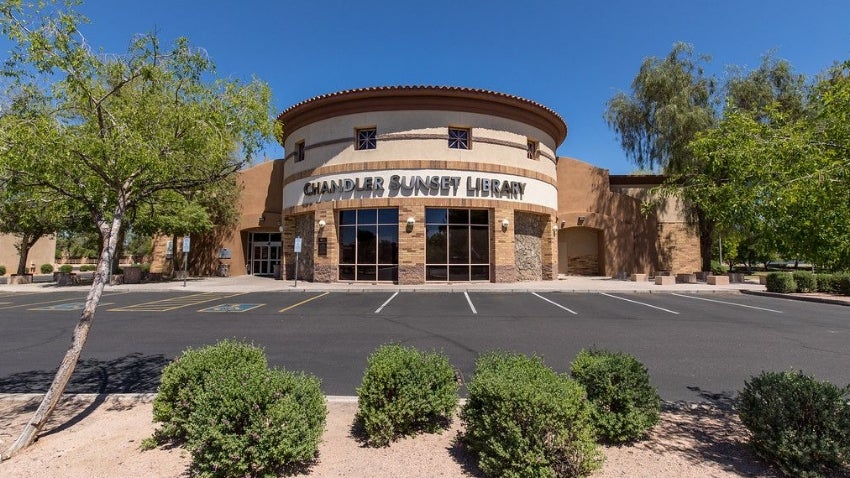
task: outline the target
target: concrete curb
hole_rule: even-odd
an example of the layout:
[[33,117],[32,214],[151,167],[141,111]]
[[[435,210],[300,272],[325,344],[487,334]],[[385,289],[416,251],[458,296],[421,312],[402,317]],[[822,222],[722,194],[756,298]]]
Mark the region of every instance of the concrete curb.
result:
[[779,293],[762,291],[742,290],[741,292],[745,294],[791,300],[838,305],[845,306],[850,306],[850,300],[834,299],[826,297],[817,297],[794,294]]

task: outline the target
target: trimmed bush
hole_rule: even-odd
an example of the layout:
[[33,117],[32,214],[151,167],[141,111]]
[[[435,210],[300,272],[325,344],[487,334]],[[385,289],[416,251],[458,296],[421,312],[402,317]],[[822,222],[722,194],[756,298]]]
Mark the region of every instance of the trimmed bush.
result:
[[595,441],[594,429],[590,417],[590,407],[583,388],[580,384],[547,368],[539,358],[507,353],[490,353],[478,358],[473,378],[468,386],[469,398],[461,413],[466,430],[463,439],[470,451],[477,454],[479,467],[487,476],[585,477],[601,466],[602,456]]
[[80,272],[84,272],[95,271],[96,269],[96,265],[92,264],[84,264],[79,267]]
[[791,273],[781,272],[772,272],[767,274],[766,285],[766,290],[770,292],[787,293],[796,292],[797,286]]
[[48,274],[53,273],[54,269],[53,265],[51,264],[42,264],[40,267],[40,272],[43,274]]
[[385,345],[380,347],[369,357],[367,367],[358,392],[358,410],[355,421],[363,426],[369,444],[375,446],[385,446],[398,437],[420,431],[435,432],[447,426],[456,406],[458,385],[452,368],[446,356],[438,352],[424,353],[414,348],[397,345]]
[[2,265],[0,265],[0,276],[2,276],[6,274],[6,267]]
[[842,273],[834,274],[834,279],[836,288],[836,292],[842,295],[850,296],[850,273],[844,272]]
[[729,271],[728,267],[724,264],[712,259],[711,264],[711,271],[713,275],[726,275]]
[[327,415],[327,410],[318,379],[304,374],[275,369],[245,367],[237,370],[216,369],[207,376],[208,383],[198,391],[193,411],[189,416],[187,442],[193,461],[191,466],[194,476],[209,477],[275,477],[300,471],[316,458]]
[[622,443],[635,440],[645,435],[659,420],[660,408],[660,398],[655,387],[651,386],[649,373],[644,365],[630,355],[624,353],[601,350],[582,350],[571,365],[572,378],[585,387],[588,398],[591,404],[591,416],[599,436],[610,443]]
[[792,276],[796,284],[796,292],[804,293],[816,291],[817,287],[816,279],[814,273],[806,271],[794,271]]
[[815,274],[816,284],[816,291],[823,293],[834,293],[838,290],[837,277],[833,274],[823,273]]
[[60,266],[59,266],[58,270],[62,273],[69,273],[73,272],[73,266],[69,264],[64,264]]
[[820,382],[797,371],[781,372],[764,372],[747,382],[738,399],[738,408],[741,420],[751,433],[750,442],[757,454],[772,462],[788,475],[806,478],[833,476],[835,471],[850,458],[850,389],[838,387],[827,382]]
[[207,386],[209,376],[213,373],[245,374],[251,372],[259,372],[267,370],[267,360],[263,350],[250,344],[229,340],[223,340],[215,344],[195,350],[188,349],[177,359],[164,368],[157,394],[153,403],[153,421],[161,423],[162,427],[155,432],[154,439],[156,443],[163,443],[167,441],[184,441],[186,437],[188,419],[195,406],[194,400]]

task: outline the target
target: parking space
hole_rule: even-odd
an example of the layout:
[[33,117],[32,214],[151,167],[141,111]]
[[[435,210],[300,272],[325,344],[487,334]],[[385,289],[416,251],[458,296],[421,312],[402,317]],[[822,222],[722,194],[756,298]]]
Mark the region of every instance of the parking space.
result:
[[166,312],[194,306],[201,304],[225,299],[241,295],[241,293],[195,293],[197,294],[183,295],[157,300],[133,304],[115,308],[108,309],[109,312]]
[[[86,349],[86,356],[112,358],[134,355],[174,357],[187,347],[195,347],[228,337],[247,340],[265,347],[271,364],[318,374],[326,393],[353,395],[368,356],[378,345],[391,342],[444,351],[465,377],[470,377],[478,355],[491,350],[507,350],[540,355],[557,371],[568,371],[570,361],[582,348],[599,347],[632,353],[647,365],[665,400],[695,400],[701,391],[724,392],[738,389],[746,378],[761,371],[800,368],[821,378],[843,383],[850,381],[845,365],[850,358],[850,321],[846,307],[737,294],[653,293],[492,292],[270,292],[202,294],[170,290],[163,292],[105,294]],[[4,294],[0,306],[0,380],[20,371],[51,370],[67,347],[67,340],[86,296],[78,292],[30,295]]]
[[84,302],[86,298],[86,294],[76,293],[55,293],[53,294],[10,294],[0,298],[0,313],[5,310],[28,309],[45,307],[67,303],[75,303]]

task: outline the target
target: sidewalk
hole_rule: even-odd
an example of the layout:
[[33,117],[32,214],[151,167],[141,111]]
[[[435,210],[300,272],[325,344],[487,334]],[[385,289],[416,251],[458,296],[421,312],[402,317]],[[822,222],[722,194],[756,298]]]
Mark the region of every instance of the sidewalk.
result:
[[[586,277],[574,276],[552,281],[534,281],[507,283],[474,282],[454,283],[434,283],[411,285],[399,285],[384,283],[315,283],[298,280],[297,287],[293,280],[276,280],[266,277],[246,276],[224,278],[220,277],[191,278],[185,283],[181,280],[125,285],[106,286],[104,291],[180,291],[203,292],[375,292],[548,292],[554,291],[588,293],[598,292],[615,293],[637,293],[672,292],[705,293],[749,291],[765,291],[765,286],[750,282],[717,286],[704,283],[690,284],[656,285],[650,281],[635,282],[604,277]],[[88,290],[88,285],[67,286],[59,287],[54,282],[17,285],[0,285],[0,292],[64,292]]]

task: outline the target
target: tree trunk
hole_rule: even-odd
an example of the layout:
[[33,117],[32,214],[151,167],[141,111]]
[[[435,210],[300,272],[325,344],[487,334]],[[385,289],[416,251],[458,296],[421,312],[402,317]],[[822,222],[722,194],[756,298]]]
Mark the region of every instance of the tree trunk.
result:
[[102,295],[108,273],[108,265],[114,252],[125,206],[125,202],[119,199],[119,203],[116,207],[111,223],[100,223],[101,235],[107,238],[101,252],[97,270],[94,275],[92,285],[79,321],[74,330],[71,343],[55,375],[52,383],[42,399],[41,403],[17,440],[0,456],[0,460],[8,459],[34,442],[60,400],[75,369],[84,346],[93,321],[96,309]]
[[18,275],[22,275],[27,273],[27,263],[29,251],[41,236],[37,235],[23,234],[17,247],[19,254],[19,262],[17,272]]
[[713,244],[714,222],[707,218],[702,208],[696,207],[696,213],[698,222],[697,226],[698,226],[702,267],[702,271],[711,271],[711,253]]

